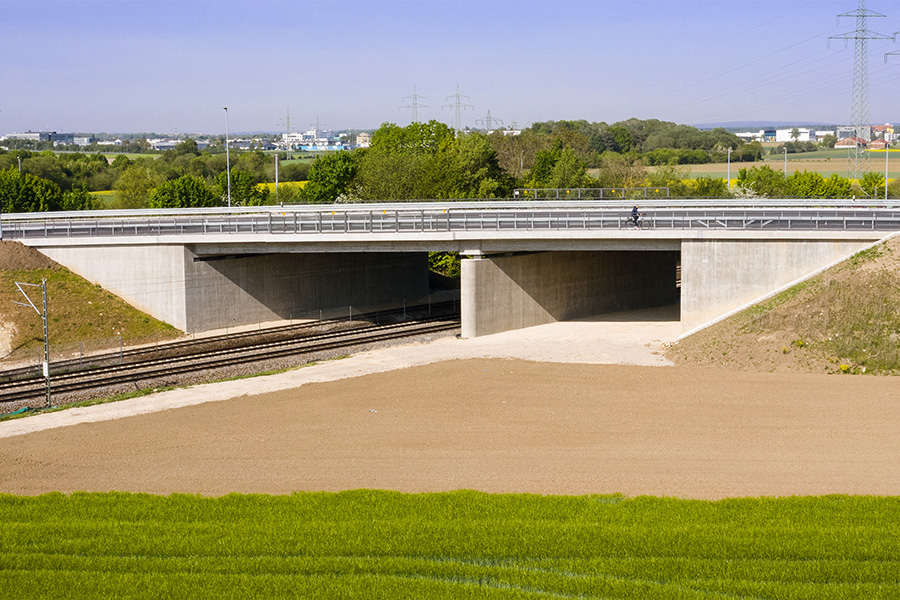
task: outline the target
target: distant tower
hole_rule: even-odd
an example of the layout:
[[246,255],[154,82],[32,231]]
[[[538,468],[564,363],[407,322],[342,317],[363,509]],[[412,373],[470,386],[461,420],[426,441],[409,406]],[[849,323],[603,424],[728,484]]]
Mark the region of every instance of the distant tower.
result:
[[412,112],[412,122],[419,122],[418,117],[418,107],[427,108],[430,106],[419,103],[419,99],[424,99],[425,97],[417,94],[415,84],[413,95],[404,97],[404,100],[411,99],[411,103],[400,107],[402,109],[410,109]]
[[455,94],[446,97],[447,101],[453,99],[453,103],[444,106],[441,108],[451,108],[455,109],[455,114],[454,127],[457,131],[461,131],[461,112],[468,108],[474,109],[474,105],[467,104],[462,102],[462,99],[470,100],[469,96],[461,95],[459,91],[459,86],[457,85]]
[[[871,127],[869,121],[868,64],[868,39],[894,39],[890,36],[867,30],[867,19],[871,17],[885,17],[885,15],[871,11],[866,8],[866,0],[858,0],[858,10],[838,15],[838,21],[843,17],[856,17],[856,30],[832,37],[828,39],[855,40],[855,61],[851,110],[851,126],[855,136],[867,142],[871,140]],[[849,178],[859,180],[869,169],[868,151],[861,144],[856,144],[850,148]]]
[[489,109],[485,118],[476,120],[476,124],[483,124],[486,130],[489,131],[493,130],[497,125],[502,126],[504,121],[492,117]]

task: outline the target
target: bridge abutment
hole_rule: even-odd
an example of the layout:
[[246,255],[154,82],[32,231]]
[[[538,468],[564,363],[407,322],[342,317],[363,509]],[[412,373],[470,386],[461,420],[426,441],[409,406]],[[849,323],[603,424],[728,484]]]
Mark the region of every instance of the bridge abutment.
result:
[[605,313],[673,304],[677,301],[676,272],[678,253],[673,251],[640,252],[636,251],[559,251],[469,258],[462,261],[462,337],[474,337],[558,321],[575,319]]
[[799,239],[686,239],[682,241],[681,264],[681,318],[683,331],[690,331],[745,305],[759,300],[774,291],[834,263],[845,259],[871,244],[871,240]]

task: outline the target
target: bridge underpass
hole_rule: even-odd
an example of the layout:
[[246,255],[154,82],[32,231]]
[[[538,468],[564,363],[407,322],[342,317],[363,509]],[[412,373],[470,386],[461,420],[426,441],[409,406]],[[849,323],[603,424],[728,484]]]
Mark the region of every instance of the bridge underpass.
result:
[[676,274],[679,252],[675,250],[645,251],[612,250],[608,251],[563,251],[481,256],[464,259],[462,263],[462,337],[474,337],[558,321],[572,320],[615,312],[671,305],[677,302]]

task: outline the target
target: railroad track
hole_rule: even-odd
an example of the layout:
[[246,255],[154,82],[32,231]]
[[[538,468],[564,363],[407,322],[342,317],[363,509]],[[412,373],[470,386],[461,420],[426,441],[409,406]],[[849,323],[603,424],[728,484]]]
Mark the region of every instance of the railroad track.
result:
[[[458,317],[450,316],[429,318],[379,325],[367,325],[344,330],[312,333],[309,326],[290,326],[272,329],[293,329],[295,334],[291,337],[201,351],[190,351],[190,347],[198,347],[191,341],[183,343],[179,355],[154,356],[150,353],[153,349],[129,351],[129,362],[86,369],[58,372],[56,364],[51,370],[52,393],[56,396],[133,384],[136,389],[140,383],[156,380],[175,381],[181,376],[207,371],[214,372],[222,369],[288,357],[298,357],[297,364],[303,364],[303,358],[346,348],[421,335],[450,331],[459,328]],[[44,398],[46,394],[46,380],[42,377],[33,376],[0,382],[0,404],[16,401],[30,401]],[[237,343],[238,339],[259,336],[261,331],[219,337],[224,341]],[[140,359],[142,352],[153,357]],[[209,345],[209,338],[201,342]]]
[[[85,357],[52,361],[52,371],[54,375],[128,363],[138,363],[152,358],[165,357],[177,357],[196,353],[210,347],[237,348],[252,344],[255,338],[270,338],[291,339],[320,330],[324,327],[351,327],[360,321],[377,323],[406,316],[441,314],[452,316],[458,315],[457,302],[442,302],[429,305],[416,305],[408,307],[353,315],[353,322],[344,317],[271,327],[263,329],[212,336],[196,339],[175,341],[156,345],[95,354]],[[36,365],[0,371],[0,384],[11,381],[28,379],[39,376],[41,372],[41,365]]]

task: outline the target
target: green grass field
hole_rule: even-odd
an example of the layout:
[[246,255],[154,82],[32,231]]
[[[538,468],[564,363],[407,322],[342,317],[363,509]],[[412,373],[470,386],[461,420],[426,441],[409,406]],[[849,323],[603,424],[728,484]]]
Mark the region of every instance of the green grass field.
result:
[[0,595],[12,598],[536,598],[608,598],[689,599],[728,598],[831,599],[900,597],[900,498],[828,497],[726,500],[715,502],[609,496],[551,497],[463,492],[412,495],[364,490],[340,493],[305,493],[286,496],[228,496],[219,498],[179,495],[82,494],[33,497],[0,496]]

